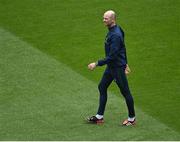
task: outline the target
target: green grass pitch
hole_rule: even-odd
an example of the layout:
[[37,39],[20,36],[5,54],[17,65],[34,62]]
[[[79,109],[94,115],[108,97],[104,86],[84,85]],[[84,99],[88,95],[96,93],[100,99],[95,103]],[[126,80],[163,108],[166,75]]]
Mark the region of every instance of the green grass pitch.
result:
[[[64,1],[60,0],[0,0],[0,110],[0,140],[180,140],[180,123],[179,118],[180,98],[179,94],[180,90],[180,57],[179,38],[180,32],[179,28],[180,18],[180,1],[176,0],[156,0],[120,1],[116,0],[92,1],[81,0],[77,1],[71,0]],[[104,57],[104,53],[103,44],[105,35],[107,31],[102,22],[102,13],[108,9],[114,9],[117,13],[118,22],[124,29],[126,36],[125,38],[127,47],[128,62],[132,72],[128,77],[131,90],[134,97],[137,117],[137,125],[132,128],[124,128],[120,126],[120,123],[127,115],[125,103],[115,84],[110,87],[108,101],[105,116],[105,122],[104,126],[89,125],[84,122],[85,117],[96,113],[98,102],[98,95],[97,84],[101,77],[104,67],[98,68],[93,72],[87,70],[87,63]]]

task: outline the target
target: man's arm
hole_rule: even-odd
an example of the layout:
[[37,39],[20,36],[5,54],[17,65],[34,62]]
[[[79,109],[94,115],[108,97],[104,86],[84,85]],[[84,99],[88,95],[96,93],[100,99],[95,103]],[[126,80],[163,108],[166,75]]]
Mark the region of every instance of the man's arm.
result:
[[99,60],[96,62],[91,63],[88,65],[88,69],[90,70],[94,70],[96,67],[97,66],[102,66],[111,62],[117,57],[119,48],[121,48],[118,46],[122,45],[118,42],[122,42],[121,41],[120,37],[116,35],[112,35],[111,40],[110,48],[110,52],[108,56],[106,58]]
[[100,60],[98,60],[97,64],[98,66],[102,66],[109,63],[113,62],[114,58],[115,60],[118,54],[119,49],[122,44],[122,42],[119,36],[118,36],[114,34],[113,36],[112,34],[110,46],[110,51],[109,55],[105,58]]

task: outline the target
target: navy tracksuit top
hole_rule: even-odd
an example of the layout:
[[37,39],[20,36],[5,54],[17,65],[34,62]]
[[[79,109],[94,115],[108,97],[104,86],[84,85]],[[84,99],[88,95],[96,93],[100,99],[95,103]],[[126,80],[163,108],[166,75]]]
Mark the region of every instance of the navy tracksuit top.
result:
[[106,64],[109,68],[124,67],[125,67],[127,63],[126,50],[124,40],[124,33],[120,26],[119,26],[116,25],[110,28],[109,27],[109,32],[107,34],[105,41],[105,53],[106,57],[104,59],[98,60],[98,66],[102,66]]

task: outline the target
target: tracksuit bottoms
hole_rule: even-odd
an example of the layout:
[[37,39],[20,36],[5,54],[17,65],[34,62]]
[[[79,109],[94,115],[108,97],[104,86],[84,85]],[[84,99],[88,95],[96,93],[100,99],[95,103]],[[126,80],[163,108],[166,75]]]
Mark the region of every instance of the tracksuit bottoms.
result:
[[98,86],[98,87],[100,94],[99,102],[99,106],[97,114],[102,115],[104,114],[106,104],[107,100],[107,89],[114,79],[119,88],[121,93],[124,97],[127,105],[128,111],[128,116],[131,118],[135,117],[134,104],[133,98],[130,92],[129,88],[128,83],[125,72],[125,67],[121,67],[111,68],[107,67]]

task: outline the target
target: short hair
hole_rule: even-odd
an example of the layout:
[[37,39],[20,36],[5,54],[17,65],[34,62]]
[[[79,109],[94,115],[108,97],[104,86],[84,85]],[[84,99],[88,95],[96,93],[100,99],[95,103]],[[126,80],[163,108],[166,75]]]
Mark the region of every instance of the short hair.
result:
[[115,11],[111,10],[109,10],[104,13],[110,13],[112,18],[115,20],[116,20],[116,15]]

